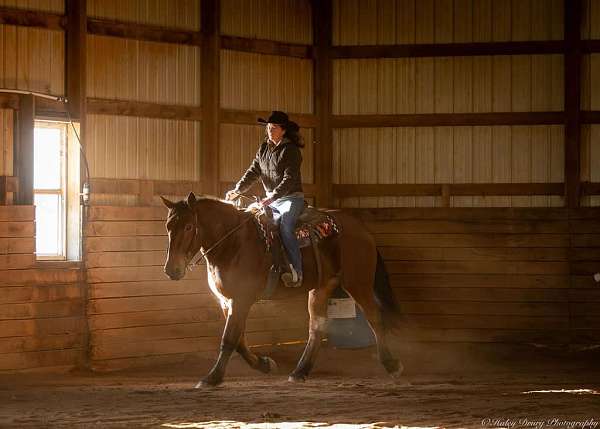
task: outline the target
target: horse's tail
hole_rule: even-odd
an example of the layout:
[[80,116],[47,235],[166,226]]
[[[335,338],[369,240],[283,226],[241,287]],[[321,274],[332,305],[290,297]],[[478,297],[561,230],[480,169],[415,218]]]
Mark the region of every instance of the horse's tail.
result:
[[374,290],[375,299],[382,313],[384,328],[387,330],[395,330],[399,328],[400,316],[400,308],[393,294],[388,275],[383,259],[378,250],[377,252],[377,262],[375,275]]

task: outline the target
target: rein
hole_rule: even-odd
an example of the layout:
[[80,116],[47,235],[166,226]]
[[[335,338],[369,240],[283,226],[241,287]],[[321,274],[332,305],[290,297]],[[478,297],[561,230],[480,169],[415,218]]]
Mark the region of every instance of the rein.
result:
[[[207,250],[203,251],[202,247],[198,250],[190,260],[188,267],[191,271],[191,267],[197,265],[200,259],[205,258],[213,250],[230,236],[237,231],[242,228],[245,224],[254,219],[254,215],[252,215],[228,232],[215,243]],[[198,235],[198,221],[197,214],[195,211],[195,231],[194,238],[192,242],[193,243],[195,242]],[[241,195],[236,198],[243,197],[251,201],[251,198]],[[261,207],[261,211],[263,210]]]

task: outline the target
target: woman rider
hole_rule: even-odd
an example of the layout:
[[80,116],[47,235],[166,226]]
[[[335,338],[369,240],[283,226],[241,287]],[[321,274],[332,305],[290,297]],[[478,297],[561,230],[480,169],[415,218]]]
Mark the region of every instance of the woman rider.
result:
[[281,277],[286,287],[301,287],[303,277],[301,252],[295,234],[295,228],[298,216],[302,213],[304,206],[304,198],[300,168],[302,161],[301,148],[304,146],[301,141],[298,124],[289,120],[287,113],[279,111],[273,111],[267,120],[260,118],[258,122],[266,125],[267,136],[264,140],[251,164],[233,190],[227,192],[226,199],[231,200],[249,189],[256,180],[261,179],[267,197],[259,202],[260,207],[268,206],[272,209],[275,222],[279,225],[281,239],[291,262],[290,273],[284,273]]

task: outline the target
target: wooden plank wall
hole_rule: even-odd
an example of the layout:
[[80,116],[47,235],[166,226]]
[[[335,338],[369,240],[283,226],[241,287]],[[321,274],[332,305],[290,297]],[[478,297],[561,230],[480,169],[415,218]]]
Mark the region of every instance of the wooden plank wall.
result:
[[[97,114],[87,114],[86,149],[92,178],[159,180],[182,180],[198,182],[201,174],[201,122],[196,120],[178,120]],[[94,98],[134,101],[196,107],[200,105],[200,47],[102,36],[88,35],[87,97]],[[198,30],[200,23],[199,1],[181,1],[177,8],[167,1],[154,2],[142,0],[130,0],[125,2],[107,1],[91,1],[88,7],[88,16],[141,24],[148,24],[165,27]],[[134,206],[140,204],[140,199],[133,195],[97,193],[92,189],[92,204],[120,204]],[[156,196],[153,203],[160,204]]]
[[540,111],[562,111],[564,103],[564,81],[563,60],[561,55],[516,55],[512,56],[450,57],[383,59],[358,59],[338,60],[334,61],[334,89],[333,114],[404,114],[427,113],[462,113]]
[[116,99],[177,105],[200,105],[200,47],[152,42],[146,42],[120,38],[89,35],[88,40],[88,75],[87,96],[94,98]]
[[0,54],[0,88],[26,90],[55,95],[64,95],[64,81],[65,77],[64,68],[65,50],[64,33],[59,31],[0,24],[0,44],[3,48]]
[[578,344],[598,344],[598,331],[600,327],[600,293],[599,284],[593,280],[593,275],[600,272],[600,209],[595,207],[583,209],[569,213],[571,240],[571,277],[569,301],[571,316],[571,342]]
[[[564,107],[564,68],[562,55],[503,55],[490,56],[378,59],[334,59],[332,111],[333,115],[562,111]],[[333,182],[338,184],[381,183],[544,183],[564,180],[564,127],[546,125],[538,126],[452,127],[334,129],[334,161]],[[485,42],[546,40],[561,40],[563,36],[563,2],[558,0],[490,1],[453,0],[344,1],[334,1],[333,45],[439,44]],[[451,197],[450,206],[561,206],[562,197]],[[417,197],[383,198],[345,198],[337,203],[344,207],[440,206],[442,197]]]
[[483,342],[556,344],[597,343],[600,333],[597,314],[600,294],[592,276],[600,267],[599,210],[569,212],[565,209],[439,209],[434,211],[417,208],[402,209],[354,210],[373,234],[386,263],[393,289],[409,325],[402,340],[422,342]]
[[[200,181],[200,157],[201,123],[197,121],[189,121],[89,114],[87,125],[87,144],[86,148],[91,176],[97,178],[139,179],[150,180],[179,180]],[[92,192],[92,204],[114,204],[135,205],[139,204],[138,197],[131,195],[108,194]],[[157,195],[153,203],[161,204]]]
[[[600,128],[596,125],[583,125],[582,130],[582,150],[581,157],[582,181],[600,182],[600,142],[598,138]],[[600,86],[597,81],[600,76],[600,54],[589,54],[583,56],[582,65],[582,86],[581,109],[596,111],[600,110]],[[600,40],[600,2],[596,0],[585,0],[582,5],[582,25],[581,38],[587,40]],[[595,206],[600,206],[600,196],[589,196],[582,199],[582,205]]]
[[247,1],[229,0],[221,0],[221,33],[227,35],[250,38],[271,40],[289,43],[304,44],[311,45],[313,40],[310,2],[302,0],[251,0]]
[[[369,184],[386,183],[483,183],[562,182],[564,178],[564,127],[560,125],[548,126],[409,127],[395,128],[354,128],[334,130],[333,151],[333,184],[351,183]],[[450,206],[475,207],[540,206],[563,206],[563,198],[558,196],[476,196],[472,197],[451,197]],[[364,197],[339,199],[338,204],[342,207],[438,207],[443,205],[442,197],[411,197]]]
[[[90,208],[85,240],[87,275],[89,286],[89,323],[91,334],[91,365],[96,370],[108,370],[143,365],[178,361],[191,356],[214,356],[217,351],[224,322],[223,316],[215,299],[209,291],[205,266],[199,266],[180,281],[170,281],[163,272],[167,239],[164,223],[167,209],[159,207],[133,207],[98,206]],[[302,301],[283,306],[270,303],[257,304],[253,309],[248,324],[248,340],[250,345],[260,345],[304,337],[307,330],[306,303]]]
[[420,43],[451,43],[505,41],[558,40],[563,39],[563,0],[557,0],[366,0],[333,0],[334,15],[333,24],[333,45],[415,44]]
[[30,10],[34,10],[41,11],[57,13],[64,13],[65,7],[65,0],[0,0],[0,6]]
[[88,16],[96,18],[102,18],[117,21],[138,23],[173,28],[192,30],[196,30],[200,28],[200,2],[197,0],[177,0],[175,5],[172,0],[88,0],[87,4],[88,10]]
[[292,113],[313,113],[312,81],[312,60],[223,50],[221,50],[221,107],[226,109],[267,111],[276,110],[282,110]]
[[0,372],[7,371],[47,368],[71,368],[83,361],[85,354],[83,347],[85,331],[83,288],[80,271],[76,269],[41,269],[35,266],[34,206],[0,206]]

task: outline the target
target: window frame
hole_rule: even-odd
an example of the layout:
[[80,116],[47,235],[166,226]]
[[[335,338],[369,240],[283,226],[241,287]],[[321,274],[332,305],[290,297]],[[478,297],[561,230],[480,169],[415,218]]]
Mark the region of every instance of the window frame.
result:
[[[34,123],[34,135],[35,137],[35,129],[41,128],[54,129],[60,129],[60,188],[52,189],[36,189],[34,183],[33,196],[35,205],[35,195],[58,195],[60,199],[59,214],[59,240],[60,246],[59,253],[55,254],[39,254],[37,248],[37,237],[36,240],[36,252],[35,250],[36,261],[67,261],[67,222],[68,212],[67,197],[68,175],[68,152],[67,148],[68,142],[68,123],[42,119],[36,119]],[[36,146],[34,140],[34,152]]]

